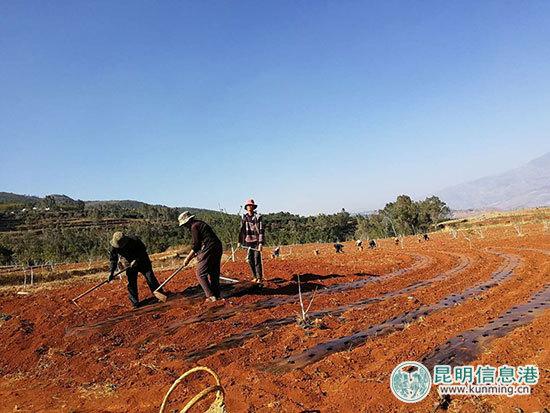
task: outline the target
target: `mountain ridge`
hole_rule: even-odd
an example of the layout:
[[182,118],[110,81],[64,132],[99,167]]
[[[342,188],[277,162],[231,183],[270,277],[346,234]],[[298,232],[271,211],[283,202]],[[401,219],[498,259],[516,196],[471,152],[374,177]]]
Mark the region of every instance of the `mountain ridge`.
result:
[[145,206],[149,206],[162,207],[172,209],[177,209],[193,211],[214,211],[205,208],[187,207],[169,207],[165,205],[157,204],[150,204],[142,201],[132,200],[91,200],[85,201],[73,198],[63,194],[50,194],[42,197],[31,195],[13,193],[0,191],[0,204],[15,204],[27,207],[39,205],[45,203],[48,198],[54,200],[57,205],[67,205],[83,203],[86,208],[96,208],[104,206],[116,206],[128,209],[133,209]]
[[479,209],[490,209],[507,210],[550,205],[550,151],[541,156],[532,160],[521,166],[502,173],[479,178],[471,181],[448,187],[436,192],[435,195],[444,200],[454,210]]

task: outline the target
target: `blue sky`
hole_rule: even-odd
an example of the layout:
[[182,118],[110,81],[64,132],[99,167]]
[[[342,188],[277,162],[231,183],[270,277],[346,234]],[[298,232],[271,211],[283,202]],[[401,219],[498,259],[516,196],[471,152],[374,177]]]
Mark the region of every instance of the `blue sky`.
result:
[[378,208],[402,192],[420,198],[444,187],[513,168],[550,150],[550,2],[544,1],[211,1],[165,1],[6,1],[0,3],[0,190],[31,194],[63,193],[81,199],[133,199],[175,206],[192,206],[237,211],[245,199],[253,196],[264,211],[286,211],[308,214],[341,210],[361,211]]

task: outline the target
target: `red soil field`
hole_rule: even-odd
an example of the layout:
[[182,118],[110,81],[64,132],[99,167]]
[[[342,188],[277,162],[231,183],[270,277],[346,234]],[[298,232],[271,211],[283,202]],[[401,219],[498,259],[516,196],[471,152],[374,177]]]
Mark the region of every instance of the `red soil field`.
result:
[[[187,370],[198,365],[208,366],[219,374],[226,394],[228,412],[434,412],[439,402],[435,388],[418,404],[404,404],[390,392],[389,377],[395,365],[408,360],[442,361],[449,357],[464,364],[513,365],[537,364],[542,375],[530,396],[453,397],[447,410],[453,412],[532,412],[550,409],[550,309],[547,297],[525,317],[500,329],[491,327],[509,310],[530,302],[532,296],[550,285],[550,234],[539,224],[524,225],[524,236],[519,237],[511,226],[491,226],[467,240],[461,232],[456,240],[447,232],[432,233],[426,243],[409,236],[400,247],[391,240],[380,240],[378,249],[357,251],[352,243],[345,243],[344,254],[335,254],[330,244],[282,247],[282,259],[263,258],[267,282],[262,290],[244,282],[225,291],[225,303],[205,304],[192,270],[183,271],[168,288],[175,293],[165,304],[151,304],[133,311],[126,296],[124,279],[100,288],[74,305],[68,301],[97,282],[100,278],[73,279],[32,290],[29,295],[17,295],[14,288],[1,290],[0,393],[0,412],[156,412],[172,382]],[[175,410],[210,382],[204,374],[175,389],[167,412]],[[235,261],[223,266],[223,275],[247,281],[250,274],[242,250]],[[306,306],[314,298],[309,313],[314,325],[306,329],[299,325],[298,274]],[[472,328],[490,332],[485,336],[481,332],[474,347],[460,347],[461,340]],[[140,280],[140,298],[151,297],[144,280]],[[166,279],[170,271],[157,271],[158,280]]]

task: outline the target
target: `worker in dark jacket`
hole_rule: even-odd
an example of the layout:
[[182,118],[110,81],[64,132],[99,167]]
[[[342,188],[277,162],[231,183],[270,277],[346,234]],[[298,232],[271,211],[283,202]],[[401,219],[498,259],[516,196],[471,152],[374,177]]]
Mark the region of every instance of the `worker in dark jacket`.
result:
[[115,232],[110,242],[112,247],[110,253],[110,270],[109,281],[113,281],[115,271],[118,265],[119,257],[126,259],[129,263],[133,263],[132,267],[126,270],[128,292],[130,300],[135,309],[139,307],[138,290],[137,281],[138,271],[143,274],[152,293],[159,287],[159,283],[154,274],[151,263],[144,244],[139,238],[131,236],[127,236],[121,232]]
[[262,257],[261,252],[263,247],[265,234],[264,228],[261,215],[256,213],[257,206],[252,198],[246,201],[245,206],[246,212],[242,218],[239,236],[239,244],[244,247],[248,248],[247,259],[251,269],[253,277],[253,282],[262,283],[263,279]]
[[210,226],[204,222],[195,218],[195,216],[186,211],[179,215],[178,220],[180,226],[184,226],[191,231],[192,239],[192,249],[183,263],[187,266],[191,260],[196,256],[198,262],[196,268],[196,276],[206,296],[206,301],[216,301],[221,298],[220,289],[220,268],[223,251],[222,243]]

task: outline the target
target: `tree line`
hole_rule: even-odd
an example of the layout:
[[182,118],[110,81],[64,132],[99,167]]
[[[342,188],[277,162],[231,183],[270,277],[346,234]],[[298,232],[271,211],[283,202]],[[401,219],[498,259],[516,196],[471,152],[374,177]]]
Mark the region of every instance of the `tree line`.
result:
[[[140,237],[146,244],[150,253],[164,252],[171,247],[190,243],[190,232],[177,226],[177,217],[181,209],[130,201],[67,204],[66,200],[59,206],[54,198],[49,198],[40,205],[47,205],[48,211],[43,208],[31,209],[27,211],[5,209],[0,212],[0,227],[4,219],[16,222],[14,230],[0,233],[0,264],[38,265],[43,263],[74,262],[106,258],[109,248],[109,240],[114,230],[119,230]],[[375,239],[420,234],[434,229],[436,224],[450,217],[450,211],[443,201],[434,196],[421,201],[413,201],[409,196],[401,195],[393,202],[386,204],[384,208],[371,214],[353,215],[343,210],[338,213],[304,217],[286,212],[263,214],[267,244],[271,246],[321,242],[340,242],[355,239]],[[192,213],[212,226],[227,249],[236,245],[240,226],[240,215],[201,209],[189,209]],[[124,218],[128,220],[114,227],[107,223],[109,218]],[[39,230],[17,231],[17,224],[32,225]],[[76,222],[87,222],[87,226],[66,226],[68,218]]]

